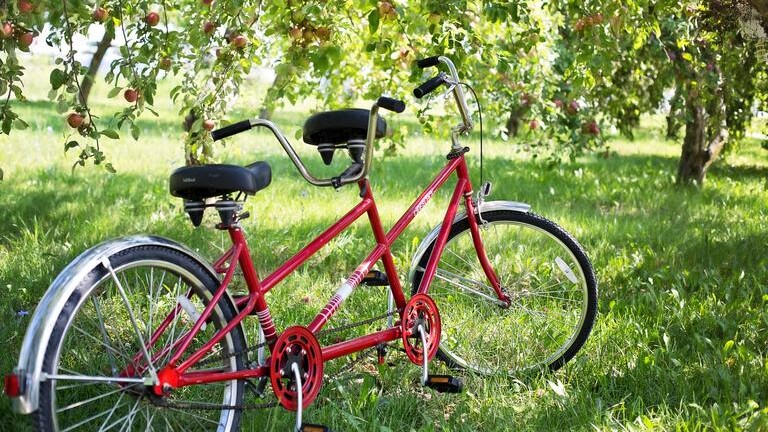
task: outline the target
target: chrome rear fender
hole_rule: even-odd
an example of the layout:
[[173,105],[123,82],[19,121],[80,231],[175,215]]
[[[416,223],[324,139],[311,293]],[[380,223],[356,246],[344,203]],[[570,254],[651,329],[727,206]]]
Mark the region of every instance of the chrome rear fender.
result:
[[[139,246],[162,246],[181,252],[196,261],[216,279],[220,281],[210,264],[189,248],[172,240],[155,236],[129,236],[110,240],[90,248],[72,261],[53,281],[36,308],[26,332],[21,349],[17,366],[13,373],[18,377],[21,391],[18,397],[11,398],[14,411],[24,414],[30,414],[38,409],[40,382],[44,355],[55,324],[65,304],[85,276],[101,264],[102,260],[127,249]],[[234,302],[227,292],[224,297],[234,306]]]

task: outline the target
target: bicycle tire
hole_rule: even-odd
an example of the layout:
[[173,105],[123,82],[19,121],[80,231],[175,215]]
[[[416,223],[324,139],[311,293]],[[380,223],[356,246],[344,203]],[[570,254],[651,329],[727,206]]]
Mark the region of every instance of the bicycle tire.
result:
[[[103,265],[98,265],[85,276],[66,303],[54,325],[44,356],[43,372],[48,374],[79,375],[108,378],[150,376],[147,371],[138,374],[136,355],[141,352],[139,340],[147,341],[158,323],[169,315],[178,302],[177,298],[186,294],[191,304],[201,312],[219,285],[218,280],[193,259],[173,249],[155,245],[133,247],[114,254],[108,258],[120,284]],[[224,432],[239,430],[241,411],[233,409],[211,410],[180,410],[167,405],[161,407],[143,384],[85,381],[62,379],[49,379],[41,382],[39,408],[34,414],[34,425],[38,430],[60,432],[85,429],[134,430],[214,430]],[[166,397],[168,402],[217,402],[211,398],[218,396],[224,405],[242,405],[244,381],[233,380],[228,382],[194,385],[175,389]],[[246,355],[240,354],[217,360],[214,356],[245,352],[245,344],[242,329],[238,324],[203,359],[214,359],[200,368],[219,368],[230,371],[244,369]],[[150,357],[159,353],[155,366],[158,370],[170,356],[170,352],[163,354],[160,349],[178,340],[195,323],[191,314],[180,311],[160,335],[157,345],[149,348]],[[186,352],[193,352],[236,315],[233,304],[221,297],[204,328],[200,331]],[[118,286],[122,286],[125,301]]]
[[[594,324],[597,306],[597,284],[593,268],[584,250],[572,236],[553,222],[535,214],[503,210],[496,210],[481,213],[486,225],[475,216],[481,226],[480,233],[488,257],[503,287],[511,298],[511,306],[504,308],[481,295],[497,298],[480,266],[471,238],[468,218],[454,221],[434,278],[427,292],[437,303],[443,322],[443,331],[438,355],[449,367],[486,375],[513,375],[536,369],[556,370],[570,360],[585,343]],[[413,262],[417,263],[411,271],[412,294],[416,293],[435,244],[435,238]],[[564,313],[556,316],[561,309]]]

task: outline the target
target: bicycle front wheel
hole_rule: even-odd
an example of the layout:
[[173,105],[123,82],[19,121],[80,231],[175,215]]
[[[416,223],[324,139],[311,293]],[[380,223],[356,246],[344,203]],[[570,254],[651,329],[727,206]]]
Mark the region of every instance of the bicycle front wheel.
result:
[[[434,278],[428,292],[438,306],[444,324],[438,356],[451,367],[465,369],[478,373],[510,375],[532,369],[557,369],[571,359],[582,346],[590,333],[596,315],[597,285],[592,266],[580,245],[567,233],[553,222],[532,213],[499,210],[481,213],[487,223],[479,229],[486,253],[503,289],[512,301],[508,307],[502,306],[480,264],[471,236],[468,219],[464,218],[453,223]],[[415,266],[412,270],[412,293],[417,291],[434,246],[434,239],[421,255],[414,258]]]
[[[195,312],[202,312],[219,285],[218,281],[196,261],[173,249],[160,246],[137,246],[108,257],[115,275],[102,265],[98,265],[80,283],[67,302],[55,324],[44,356],[43,371],[48,378],[41,382],[39,408],[35,415],[35,428],[45,431],[96,430],[229,431],[238,430],[241,411],[230,408],[242,403],[244,383],[236,380],[177,388],[167,396],[157,397],[143,380],[167,364],[176,343],[190,331],[196,319]],[[235,371],[244,368],[245,344],[241,327],[236,325],[192,370]],[[197,349],[235,316],[234,306],[222,298],[215,306],[208,322],[194,338],[187,352]]]

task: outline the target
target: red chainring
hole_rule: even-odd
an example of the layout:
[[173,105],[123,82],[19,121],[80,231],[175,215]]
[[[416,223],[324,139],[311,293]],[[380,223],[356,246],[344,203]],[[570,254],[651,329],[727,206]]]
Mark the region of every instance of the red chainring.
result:
[[292,412],[298,410],[298,395],[293,371],[291,369],[291,363],[297,363],[300,370],[302,385],[303,409],[307,408],[316,398],[321,388],[324,366],[321,347],[315,336],[306,327],[298,326],[293,326],[286,329],[278,338],[273,349],[270,364],[270,377],[272,388],[281,405]]
[[421,336],[417,328],[419,321],[423,326],[425,331],[427,359],[431,360],[437,352],[439,346],[441,330],[441,321],[437,306],[433,300],[426,294],[419,293],[413,296],[404,308],[401,324],[403,345],[408,358],[414,363],[418,365],[422,365],[424,351]]

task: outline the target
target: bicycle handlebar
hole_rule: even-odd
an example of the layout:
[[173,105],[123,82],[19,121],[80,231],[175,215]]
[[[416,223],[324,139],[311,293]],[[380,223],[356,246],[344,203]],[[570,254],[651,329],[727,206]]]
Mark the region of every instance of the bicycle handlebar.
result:
[[342,185],[356,182],[364,178],[370,169],[372,160],[373,144],[377,128],[377,112],[380,107],[398,113],[404,111],[405,105],[404,101],[386,97],[380,97],[370,110],[364,158],[363,163],[354,163],[338,176],[326,179],[319,179],[310,174],[306,166],[302,161],[300,157],[284,135],[275,124],[267,120],[256,118],[235,123],[211,132],[212,138],[218,140],[258,127],[265,127],[271,131],[304,179],[314,186],[333,186],[338,188]]
[[405,102],[400,100],[382,96],[378,99],[377,104],[379,107],[398,113],[402,113],[405,109]]
[[252,128],[252,123],[248,120],[242,120],[244,121],[237,122],[211,132],[211,136],[214,142],[215,141],[243,132]]
[[450,76],[442,72],[433,78],[422,84],[414,90],[414,96],[420,98],[433,91],[443,83],[450,85],[456,103],[459,109],[463,122],[453,130],[454,134],[453,138],[454,146],[458,146],[457,136],[472,129],[473,125],[469,111],[455,65],[448,57],[442,56],[434,56],[423,59],[417,60],[417,66],[421,68],[436,66],[440,63],[446,65],[450,73]]
[[435,66],[439,64],[439,57],[441,56],[433,56],[431,57],[426,58],[418,60],[417,61],[417,66],[422,69],[428,67]]
[[437,75],[429,80],[425,82],[412,91],[415,97],[420,99],[426,95],[430,93],[440,86],[446,82],[446,78],[445,74],[441,72]]

